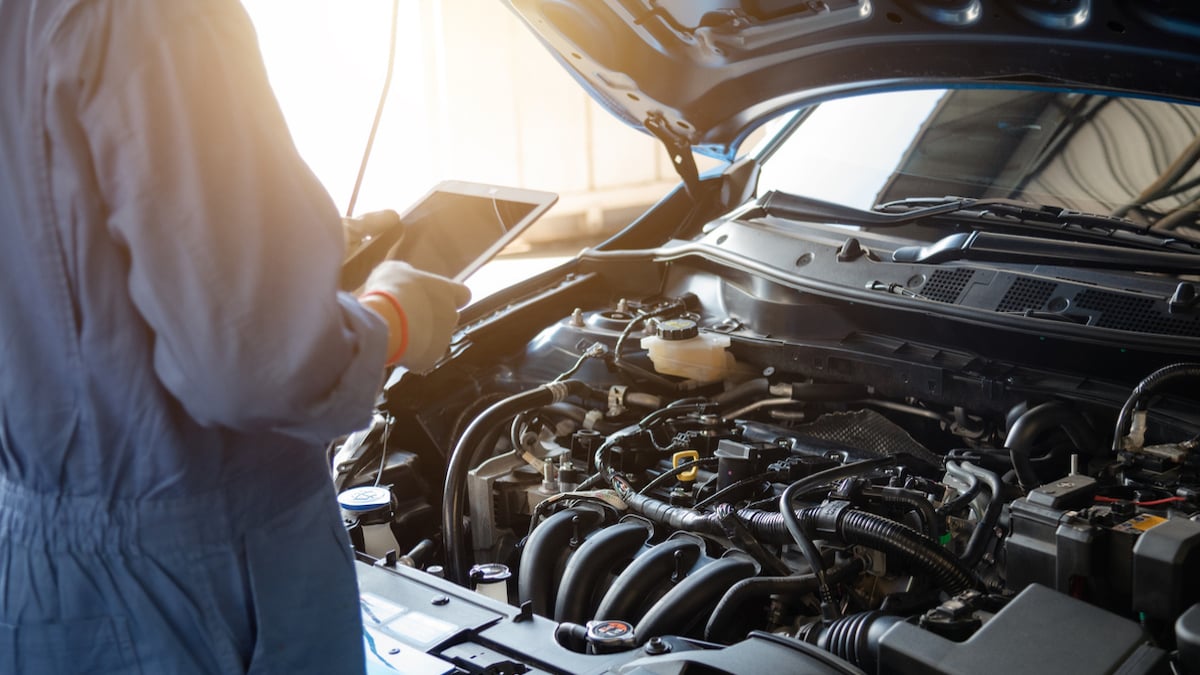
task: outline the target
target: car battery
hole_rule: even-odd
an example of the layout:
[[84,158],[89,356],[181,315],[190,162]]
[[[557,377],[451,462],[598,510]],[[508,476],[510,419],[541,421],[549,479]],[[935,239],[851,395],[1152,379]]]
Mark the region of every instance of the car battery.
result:
[[1096,482],[1087,476],[1073,475],[1035,489],[1023,498],[1014,500],[1008,509],[1011,531],[1004,547],[1008,586],[1017,591],[1035,582],[1117,612],[1140,612],[1152,619],[1171,620],[1200,598],[1196,584],[1185,578],[1181,570],[1194,569],[1192,563],[1200,560],[1200,525],[1186,518],[1171,518],[1138,510],[1131,503],[1095,505]]

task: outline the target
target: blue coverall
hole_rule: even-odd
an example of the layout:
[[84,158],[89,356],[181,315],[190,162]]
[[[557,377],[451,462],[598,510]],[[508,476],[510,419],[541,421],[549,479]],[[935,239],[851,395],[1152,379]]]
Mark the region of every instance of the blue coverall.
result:
[[381,376],[387,335],[383,320],[335,290],[343,251],[339,214],[297,154],[267,80],[251,24],[237,0],[0,0],[0,673],[322,673],[354,673],[363,669],[361,627],[352,559],[329,479],[322,446],[333,437],[366,425]]

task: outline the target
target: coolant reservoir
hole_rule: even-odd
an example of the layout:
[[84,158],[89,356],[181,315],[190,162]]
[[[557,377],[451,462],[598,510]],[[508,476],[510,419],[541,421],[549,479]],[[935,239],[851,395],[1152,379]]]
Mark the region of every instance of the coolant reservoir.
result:
[[687,319],[673,319],[659,322],[656,335],[642,338],[640,342],[642,348],[646,349],[656,371],[661,374],[708,382],[720,380],[732,373],[736,366],[733,356],[727,352],[731,339],[725,335],[709,333],[701,334],[695,321]]

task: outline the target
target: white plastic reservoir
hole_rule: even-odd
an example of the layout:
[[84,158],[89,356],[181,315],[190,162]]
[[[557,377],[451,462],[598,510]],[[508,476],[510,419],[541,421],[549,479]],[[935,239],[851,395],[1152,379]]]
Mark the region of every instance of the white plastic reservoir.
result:
[[721,380],[734,371],[736,364],[732,355],[727,350],[730,345],[730,338],[726,335],[710,333],[700,333],[697,323],[689,319],[674,319],[659,322],[656,335],[642,338],[640,342],[642,348],[646,349],[656,372],[705,382]]

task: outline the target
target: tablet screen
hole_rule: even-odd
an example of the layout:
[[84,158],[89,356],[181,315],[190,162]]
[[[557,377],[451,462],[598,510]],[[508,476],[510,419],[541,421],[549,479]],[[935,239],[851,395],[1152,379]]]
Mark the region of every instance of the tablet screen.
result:
[[447,181],[438,185],[401,215],[396,231],[386,233],[361,246],[347,257],[342,274],[342,289],[351,290],[361,285],[374,267],[395,247],[394,258],[403,260],[418,268],[461,281],[479,268],[530,225],[558,199],[553,193],[454,181]]

